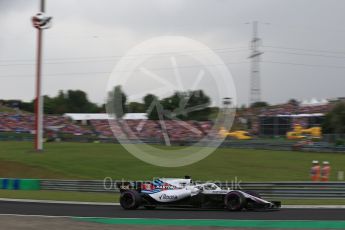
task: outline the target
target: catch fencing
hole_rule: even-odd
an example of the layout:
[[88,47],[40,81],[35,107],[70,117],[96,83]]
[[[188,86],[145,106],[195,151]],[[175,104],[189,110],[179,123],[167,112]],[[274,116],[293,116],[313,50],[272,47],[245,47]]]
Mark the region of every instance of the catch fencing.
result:
[[[230,189],[253,190],[259,192],[262,197],[267,198],[294,199],[345,199],[345,182],[242,182],[238,184],[236,188],[234,188],[232,183],[218,182],[217,185],[224,189]],[[136,181],[120,181],[86,180],[41,180],[40,185],[42,190],[76,191],[83,192],[98,192],[119,193],[121,184],[129,184],[134,185],[140,183]]]

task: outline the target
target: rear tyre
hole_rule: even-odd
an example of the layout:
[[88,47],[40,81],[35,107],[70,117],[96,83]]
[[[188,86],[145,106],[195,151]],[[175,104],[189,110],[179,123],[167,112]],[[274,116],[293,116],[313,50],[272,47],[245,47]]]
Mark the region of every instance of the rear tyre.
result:
[[239,211],[246,207],[246,199],[242,193],[237,191],[233,191],[226,194],[225,199],[225,208],[230,211]]
[[128,190],[121,193],[120,200],[120,204],[123,209],[129,210],[133,210],[138,208],[141,204],[141,197],[140,195],[137,191],[133,190]]

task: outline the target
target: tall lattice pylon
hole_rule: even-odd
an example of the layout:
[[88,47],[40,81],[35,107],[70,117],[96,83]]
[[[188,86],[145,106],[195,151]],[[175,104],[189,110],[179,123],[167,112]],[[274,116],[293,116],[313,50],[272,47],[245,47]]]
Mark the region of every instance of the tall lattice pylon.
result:
[[249,57],[251,60],[251,66],[250,87],[250,101],[249,99],[250,104],[261,101],[261,90],[260,69],[260,58],[263,53],[264,52],[259,51],[259,47],[261,42],[261,40],[258,36],[258,24],[257,20],[252,22],[253,28],[253,37],[251,43],[251,54]]

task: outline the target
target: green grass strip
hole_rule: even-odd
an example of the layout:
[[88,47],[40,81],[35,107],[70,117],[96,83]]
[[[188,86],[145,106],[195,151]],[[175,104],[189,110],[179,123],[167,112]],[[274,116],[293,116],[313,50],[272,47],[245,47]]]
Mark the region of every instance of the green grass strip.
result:
[[119,202],[119,194],[108,193],[86,192],[65,191],[43,190],[36,191],[34,190],[6,190],[0,189],[0,198],[19,199],[47,200],[58,201],[69,201],[92,202],[115,202],[113,203]]
[[81,217],[77,217],[73,219],[83,221],[101,223],[105,224],[134,225],[140,225],[163,226],[200,226],[223,227],[234,227],[257,228],[279,228],[302,229],[306,228],[327,229],[345,229],[345,221],[298,221],[293,220],[289,221],[263,220],[206,220],[184,219],[137,219],[115,218],[95,218]]

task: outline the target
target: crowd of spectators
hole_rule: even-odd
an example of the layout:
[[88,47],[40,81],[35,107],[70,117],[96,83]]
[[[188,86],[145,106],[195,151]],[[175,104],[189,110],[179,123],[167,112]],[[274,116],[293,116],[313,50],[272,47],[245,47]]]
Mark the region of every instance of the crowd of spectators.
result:
[[[49,133],[80,135],[89,135],[89,134],[107,138],[115,136],[119,138],[138,139],[152,139],[161,140],[164,138],[163,134],[163,130],[166,130],[170,140],[174,141],[185,140],[193,140],[200,139],[209,134],[209,133],[213,124],[209,121],[198,122],[194,121],[183,121],[167,120],[163,121],[143,120],[107,121],[109,120],[91,120],[86,126],[72,121],[68,118],[62,116],[52,115],[44,115],[44,129]],[[0,132],[34,133],[35,128],[35,118],[33,114],[25,113],[0,113]]]
[[116,137],[132,139],[143,139],[160,140],[164,139],[164,130],[166,130],[170,140],[174,141],[185,140],[193,140],[200,139],[207,135],[211,129],[212,123],[208,121],[201,122],[191,121],[184,121],[166,120],[162,121],[146,120],[137,120],[115,121],[111,121],[103,120],[91,120],[91,124],[97,134],[104,137],[111,137],[115,135]]
[[332,108],[334,104],[333,102],[314,104],[306,104],[295,102],[290,102],[288,103],[271,106],[246,108],[239,111],[236,116],[235,123],[244,120],[250,120],[250,125],[246,124],[250,133],[255,135],[259,133],[260,126],[260,122],[259,117],[268,117],[272,116],[272,117],[280,115],[302,115],[301,117],[294,117],[292,125],[297,124],[301,125],[304,127],[308,127],[309,123],[307,116],[303,117],[302,113],[303,114],[319,114],[317,113],[325,114],[329,112]]
[[330,103],[322,105],[317,105],[303,106],[297,105],[290,103],[286,103],[288,104],[276,105],[278,106],[273,106],[262,108],[259,111],[259,115],[264,116],[288,115],[299,114],[303,114],[322,113],[326,113],[331,110],[331,105]]
[[141,139],[147,138],[154,139],[160,139],[160,140],[164,138],[164,130],[165,130],[171,141],[190,140],[196,140],[200,139],[204,137],[208,134],[212,127],[212,123],[208,121],[203,122],[191,121],[166,120],[162,121],[141,120],[131,120],[126,122],[126,124],[129,128],[130,132],[129,137],[133,136],[138,137]]
[[[213,124],[211,121],[204,121],[200,122],[194,121],[164,120],[165,121],[143,120],[134,120],[110,121],[110,126],[108,120],[91,120],[86,124],[81,124],[73,121],[66,117],[55,115],[44,115],[44,129],[50,132],[77,135],[92,135],[100,137],[108,138],[116,136],[118,138],[141,139],[149,139],[164,140],[164,129],[171,141],[190,140],[197,140],[207,136],[215,136],[217,133],[212,130]],[[295,114],[326,113],[331,110],[331,103],[324,104],[320,105],[304,106],[294,103],[287,103],[279,105],[245,109],[238,113],[234,123],[242,117],[246,119],[250,118],[262,116],[291,115]],[[32,133],[34,132],[35,119],[33,114],[18,112],[4,112],[0,113],[0,132],[9,132]],[[250,131],[254,134],[258,132],[259,126],[258,119],[251,119]],[[303,117],[298,121],[299,125],[308,122]]]
[[[0,132],[6,132],[29,133],[33,133],[35,129],[35,118],[32,114],[20,113],[0,113]],[[79,125],[74,124],[73,122],[68,119],[61,116],[45,115],[44,118],[44,128],[47,130],[62,133],[77,135],[92,134],[91,130],[86,127],[83,127]]]
[[121,133],[123,133],[121,128],[117,122],[111,122],[111,125],[108,120],[92,120],[91,119],[90,124],[93,129],[95,134],[101,137],[111,137],[115,135],[119,137],[123,134]]
[[5,113],[1,113],[0,116],[0,131],[3,132],[25,132],[30,133],[34,128],[34,117],[30,115],[12,114]]

